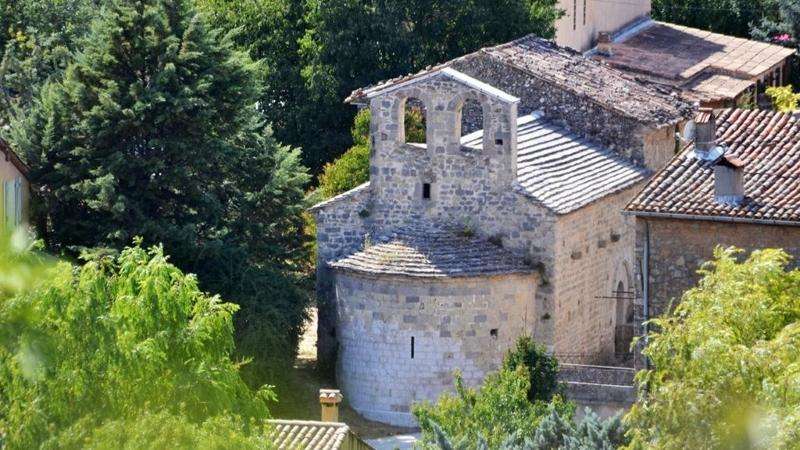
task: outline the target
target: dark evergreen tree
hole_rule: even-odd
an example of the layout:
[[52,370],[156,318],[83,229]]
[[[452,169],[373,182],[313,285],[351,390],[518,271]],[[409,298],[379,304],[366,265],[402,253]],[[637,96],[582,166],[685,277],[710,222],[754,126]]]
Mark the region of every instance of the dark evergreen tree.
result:
[[111,2],[93,26],[84,49],[67,68],[63,80],[46,84],[32,110],[11,127],[11,138],[28,159],[45,213],[39,230],[54,250],[75,254],[85,248],[122,248],[140,235],[146,244],[163,243],[166,252],[181,269],[197,274],[202,287],[244,307],[237,315],[239,350],[259,361],[292,357],[306,302],[298,287],[299,262],[303,260],[301,203],[308,176],[299,161],[299,152],[276,143],[255,104],[260,97],[259,65],[233,48],[229,37],[207,27],[185,0],[120,0]]

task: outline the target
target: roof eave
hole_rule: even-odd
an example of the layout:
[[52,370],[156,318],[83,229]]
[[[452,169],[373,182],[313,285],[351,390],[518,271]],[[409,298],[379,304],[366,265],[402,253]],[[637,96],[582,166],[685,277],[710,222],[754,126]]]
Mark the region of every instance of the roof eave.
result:
[[800,227],[800,221],[794,221],[771,219],[762,219],[717,215],[713,216],[709,216],[689,214],[667,213],[633,210],[626,208],[623,212],[624,215],[647,218],[659,218],[666,219],[687,220],[706,221],[728,223],[739,223],[765,225],[784,226]]

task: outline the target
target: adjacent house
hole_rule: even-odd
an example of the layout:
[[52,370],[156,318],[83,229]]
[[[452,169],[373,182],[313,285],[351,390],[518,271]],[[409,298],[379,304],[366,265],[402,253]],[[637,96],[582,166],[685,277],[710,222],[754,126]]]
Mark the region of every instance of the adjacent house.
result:
[[766,87],[782,85],[788,80],[789,61],[795,53],[794,49],[667,23],[650,20],[651,0],[602,1],[580,0],[560,0],[560,6],[566,13],[557,23],[556,42],[580,51],[661,89],[678,93],[687,100],[711,107],[729,107],[745,104],[753,104]]
[[650,181],[625,209],[626,213],[636,218],[636,237],[637,267],[641,267],[643,286],[639,307],[642,321],[661,314],[686,290],[698,282],[697,268],[712,258],[715,246],[736,246],[749,251],[764,248],[782,248],[796,257],[800,256],[800,122],[790,115],[773,111],[729,109],[720,111],[702,110],[697,117],[693,143],[687,147]]
[[29,170],[6,142],[0,139],[0,214],[0,230],[10,230],[26,222],[29,215],[30,184],[27,178]]
[[[676,127],[693,113],[688,104],[624,76],[610,67],[530,35],[503,45],[487,48],[426,70],[355,91],[347,101],[371,108],[370,182],[312,208],[317,221],[319,318],[318,353],[321,363],[336,363],[338,381],[354,409],[369,419],[401,425],[414,424],[409,408],[414,401],[431,400],[452,386],[452,371],[460,368],[467,383],[474,385],[498,366],[505,352],[520,335],[529,335],[550,348],[562,361],[587,364],[631,364],[629,350],[634,328],[634,219],[620,213],[648,179],[674,156]],[[406,143],[404,117],[408,104],[420,105],[426,113],[426,143]]]

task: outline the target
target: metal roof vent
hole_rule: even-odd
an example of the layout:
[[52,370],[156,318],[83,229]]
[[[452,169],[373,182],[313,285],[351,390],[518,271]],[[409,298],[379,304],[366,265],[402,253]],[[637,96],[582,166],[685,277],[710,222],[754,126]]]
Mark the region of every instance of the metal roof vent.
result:
[[714,164],[714,188],[715,202],[735,206],[741,205],[744,200],[744,181],[743,174],[744,162],[736,156],[730,155],[723,155]]
[[688,122],[684,129],[684,138],[685,140],[694,142],[694,149],[693,153],[696,159],[706,161],[714,161],[721,157],[725,152],[725,148],[717,144],[716,136],[717,132],[716,116],[713,109],[705,108],[701,108],[693,121]]

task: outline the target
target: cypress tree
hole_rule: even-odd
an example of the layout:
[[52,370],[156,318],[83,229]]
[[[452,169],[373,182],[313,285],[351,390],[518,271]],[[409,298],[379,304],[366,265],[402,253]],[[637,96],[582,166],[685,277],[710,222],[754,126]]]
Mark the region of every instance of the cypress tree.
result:
[[[39,187],[42,211],[39,229],[52,249],[74,255],[83,249],[109,248],[120,249],[140,235],[146,245],[162,243],[176,266],[197,274],[202,287],[244,307],[236,316],[240,342],[259,342],[239,349],[258,360],[279,355],[291,356],[302,321],[305,300],[296,286],[303,247],[301,228],[303,188],[309,177],[299,161],[299,152],[277,144],[255,105],[260,96],[259,64],[233,48],[230,37],[208,27],[187,0],[118,0],[109,2],[91,28],[84,48],[67,68],[63,79],[45,85],[32,109],[11,128],[11,139],[32,165],[32,182]],[[269,343],[284,347],[263,353]],[[260,323],[268,316],[269,328]]]

